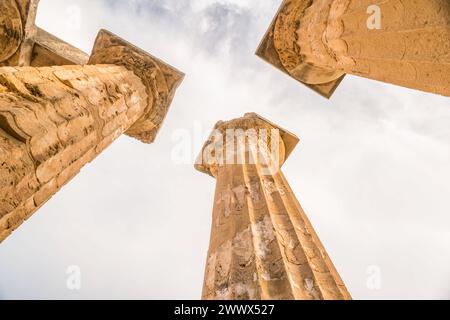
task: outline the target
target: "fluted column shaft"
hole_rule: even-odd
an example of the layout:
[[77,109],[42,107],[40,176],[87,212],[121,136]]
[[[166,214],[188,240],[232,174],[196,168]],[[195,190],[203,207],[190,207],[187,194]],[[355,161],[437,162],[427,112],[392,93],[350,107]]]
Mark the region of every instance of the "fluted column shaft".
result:
[[[253,139],[245,139],[246,147],[237,150],[245,150],[244,162],[232,164],[227,162],[209,167],[209,172],[217,179],[212,222],[212,229],[203,290],[203,299],[249,299],[253,300],[280,299],[351,299],[349,294],[291,189],[279,167],[274,170],[268,170],[268,164],[273,164],[267,152],[263,154],[264,162],[257,159],[262,155],[257,146],[252,144]],[[219,127],[230,129],[235,125],[242,125],[242,119],[252,120],[249,124],[260,125],[250,117],[218,124]],[[284,162],[285,146],[281,140],[279,166]]]
[[64,185],[75,176],[84,165],[91,161],[104,149],[123,133],[127,131],[142,115],[148,104],[146,88],[139,77],[124,67],[111,65],[93,65],[89,66],[65,66],[37,68],[30,67],[16,68],[8,67],[0,68],[0,242],[4,239]]
[[[334,77],[325,80],[329,81],[340,76],[339,71],[381,81],[443,95],[450,97],[450,2],[446,0],[416,0],[412,1],[386,0],[314,0],[310,6],[296,17],[298,27],[296,31],[297,36],[296,40],[303,63],[311,64],[325,71],[335,70]],[[370,25],[370,14],[376,14],[376,11],[367,11],[369,7],[379,10],[378,27]]]

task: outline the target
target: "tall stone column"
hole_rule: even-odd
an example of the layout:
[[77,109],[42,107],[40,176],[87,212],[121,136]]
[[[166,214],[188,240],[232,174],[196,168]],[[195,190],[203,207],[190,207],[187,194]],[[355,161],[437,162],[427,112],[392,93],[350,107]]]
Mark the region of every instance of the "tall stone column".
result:
[[253,300],[280,299],[352,299],[295,196],[280,168],[299,141],[296,136],[255,114],[248,114],[241,118],[226,122],[219,122],[210,138],[205,145],[197,162],[196,169],[217,178],[212,222],[212,230],[204,283],[203,299],[249,299]]
[[418,0],[412,1],[386,0],[285,0],[257,52],[259,56],[326,97],[330,97],[346,73],[407,87],[450,97],[450,2],[446,0]]
[[86,64],[89,59],[89,55],[40,28],[36,26],[35,21],[38,8],[39,0],[0,0],[0,66],[33,66],[37,67],[42,66],[69,65]]
[[78,173],[82,167],[91,161],[117,138],[124,133],[147,143],[153,142],[167,112],[175,91],[183,76],[180,72],[107,31],[100,31],[90,61],[91,65],[80,66],[26,67],[0,67],[0,242],[30,216]]

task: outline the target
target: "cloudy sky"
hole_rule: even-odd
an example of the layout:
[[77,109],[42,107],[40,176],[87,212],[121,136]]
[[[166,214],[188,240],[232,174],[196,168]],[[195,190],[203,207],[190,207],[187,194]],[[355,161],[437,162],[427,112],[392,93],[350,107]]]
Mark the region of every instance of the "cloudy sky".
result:
[[[215,180],[194,170],[191,162],[216,121],[236,118],[247,112],[257,112],[297,134],[303,141],[287,162],[283,170],[349,289],[354,299],[450,299],[450,102],[446,98],[350,76],[345,79],[329,102],[257,58],[254,52],[282,0],[41,0],[38,25],[89,53],[99,28],[108,29],[184,71],[187,76],[179,90],[166,122],[155,144],[145,145],[127,137],[121,138],[87,167],[43,208],[0,246],[0,298],[122,299],[198,299],[201,294],[204,266],[208,246]],[[69,290],[67,286],[69,266],[76,266],[81,272],[81,290]],[[188,148],[182,156],[174,151],[182,136],[189,137]]]

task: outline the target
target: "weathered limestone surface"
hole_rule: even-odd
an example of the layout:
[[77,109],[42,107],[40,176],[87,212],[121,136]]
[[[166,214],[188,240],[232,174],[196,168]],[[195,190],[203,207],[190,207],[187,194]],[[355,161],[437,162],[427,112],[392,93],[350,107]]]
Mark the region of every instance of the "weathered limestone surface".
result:
[[[272,161],[272,157],[267,157],[262,161],[258,160],[258,142],[249,135],[245,142],[246,148],[233,148],[248,160],[241,164],[231,164],[220,161],[210,161],[205,163],[205,158],[215,159],[216,153],[207,151],[212,144],[219,143],[213,137],[206,143],[196,168],[215,177],[217,181],[214,205],[212,230],[204,283],[203,299],[249,299],[253,300],[268,299],[352,299],[290,187],[283,174],[279,168],[298,142],[298,138],[255,114],[247,114],[244,118],[218,123],[215,129],[224,133],[230,129],[244,130],[279,129],[281,141],[276,148],[267,139],[267,149],[277,154],[279,167],[275,170],[267,172],[267,164]],[[224,149],[231,148],[229,141],[222,144]],[[213,154],[209,158],[206,153]]]
[[[327,97],[331,96],[345,74],[351,74],[446,96],[450,96],[450,2],[446,0],[382,0],[285,0],[269,30],[258,49],[257,54],[278,68]],[[381,29],[369,29],[367,22],[369,18],[368,6],[377,5],[381,11]]]
[[35,24],[36,17],[39,0],[0,0],[0,66],[36,66],[34,67],[44,66],[86,64],[89,58],[87,54],[82,51],[39,28]]
[[136,138],[145,143],[153,143],[167,115],[171,103],[174,97],[176,90],[184,78],[184,74],[178,70],[155,57],[106,30],[101,30],[96,40],[92,54],[89,60],[89,64],[108,64],[121,65],[126,67],[140,77],[147,89],[148,99],[148,105],[143,115],[127,132],[128,135]]
[[71,66],[34,68],[30,67],[16,68],[0,68],[0,242],[4,239],[80,171],[83,166],[94,159],[98,154],[135,123],[142,115],[147,106],[147,98],[146,89],[139,77],[124,67],[108,65],[100,66]]
[[[4,239],[78,173],[82,167],[91,161],[117,138],[124,133],[146,143],[152,143],[162,125],[176,90],[185,75],[174,68],[103,29],[97,39],[88,65],[55,66],[47,67],[0,67],[0,243]],[[43,48],[49,48],[56,43],[62,56],[48,54],[55,51],[48,50],[45,58],[37,64],[71,62],[74,52],[61,43],[53,41],[51,35],[45,34],[47,41]],[[0,47],[18,47],[7,32],[0,35]],[[11,1],[1,2],[4,10],[15,11]],[[13,49],[1,57],[7,60]]]
[[86,53],[65,42],[37,26],[35,36],[33,39],[32,53],[29,61],[27,60],[21,63],[24,65],[28,65],[36,67],[45,66],[75,65],[82,65],[87,64],[89,57]]

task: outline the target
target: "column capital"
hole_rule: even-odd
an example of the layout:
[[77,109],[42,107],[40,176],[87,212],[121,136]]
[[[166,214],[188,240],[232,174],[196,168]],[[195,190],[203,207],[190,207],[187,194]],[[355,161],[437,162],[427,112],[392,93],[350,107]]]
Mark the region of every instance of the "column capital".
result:
[[88,64],[111,64],[123,66],[132,71],[140,78],[147,89],[148,99],[148,104],[143,116],[125,133],[145,143],[153,143],[158,132],[162,125],[174,96],[177,88],[181,83],[184,77],[183,73],[141,49],[112,33],[105,30],[101,30],[98,35]]
[[284,0],[276,16],[257,51],[257,55],[292,77],[329,99],[346,73],[374,80],[450,97],[450,59],[448,54],[450,7],[449,0],[432,0],[406,1],[400,6],[398,0],[372,1],[348,0]]
[[1,51],[0,56],[0,66],[32,66],[36,67],[62,65],[82,65],[87,63],[89,57],[86,53],[36,26],[35,22],[37,14],[38,6],[40,0],[2,0],[0,4],[0,47]]
[[[301,19],[308,14],[307,10],[311,5],[318,1],[304,0],[284,0],[280,8],[256,51],[256,55],[277,68],[326,98],[330,98],[344,77],[345,73],[334,68],[330,68],[315,64],[304,55],[298,41],[299,36],[298,31]],[[327,23],[318,25],[326,29]],[[330,7],[324,7],[324,10],[330,10]],[[322,17],[328,17],[324,13]]]
[[[277,138],[280,137],[279,153],[280,167],[282,166],[299,142],[300,140],[296,135],[255,113],[246,113],[243,117],[227,121],[220,121],[216,124],[212,133],[204,145],[196,161],[195,169],[212,176],[216,176],[217,165],[219,164],[217,158],[217,150],[231,143],[235,143],[235,139],[239,139],[238,135],[242,134],[244,138],[248,138],[252,134],[257,134],[256,140],[263,138],[268,145],[268,150],[272,149],[271,141],[273,132],[277,130]],[[233,163],[227,163],[225,159],[222,164],[235,164]],[[238,150],[233,147],[233,153]],[[261,136],[261,130],[265,131]],[[248,145],[248,139],[244,142]],[[230,141],[229,136],[234,139]]]

